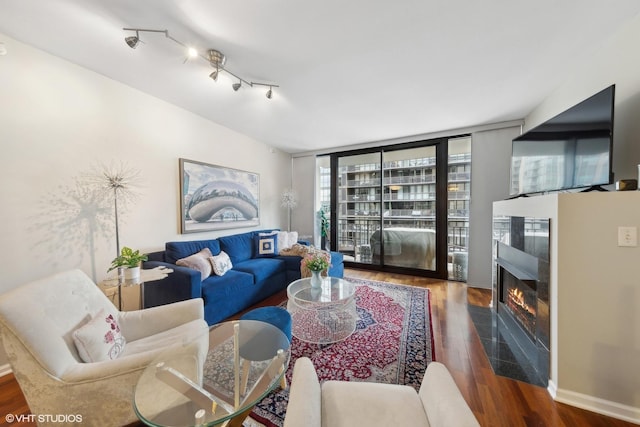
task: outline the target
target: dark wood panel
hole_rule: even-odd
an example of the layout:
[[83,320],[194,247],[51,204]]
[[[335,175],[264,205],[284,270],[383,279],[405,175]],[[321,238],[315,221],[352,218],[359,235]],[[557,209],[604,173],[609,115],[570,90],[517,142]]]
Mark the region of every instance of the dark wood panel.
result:
[[[553,401],[546,389],[495,375],[484,352],[478,335],[467,311],[467,305],[489,306],[491,299],[491,290],[469,288],[461,283],[414,276],[363,270],[349,269],[344,273],[348,276],[408,285],[426,287],[431,290],[431,305],[436,359],[447,366],[466,400],[482,426],[493,427],[565,427],[584,426],[631,427],[636,425]],[[28,414],[28,407],[12,374],[0,378],[0,407],[3,414]],[[286,298],[286,292],[282,291],[258,305],[274,305]],[[36,423],[21,423],[20,427],[33,427]],[[8,426],[4,417],[0,417],[0,426]]]

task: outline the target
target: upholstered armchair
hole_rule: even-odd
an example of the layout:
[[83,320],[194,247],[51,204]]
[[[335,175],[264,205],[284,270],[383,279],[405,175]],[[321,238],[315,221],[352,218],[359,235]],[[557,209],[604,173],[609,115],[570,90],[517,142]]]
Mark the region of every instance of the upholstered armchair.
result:
[[446,367],[439,362],[431,362],[427,368],[419,392],[411,387],[402,385],[349,381],[326,381],[321,384],[310,359],[303,357],[296,360],[294,368],[285,420],[284,427],[346,427],[359,426],[376,427],[401,426],[424,427],[478,427],[479,424],[467,404]]
[[[184,344],[193,346],[198,358],[204,361],[208,345],[207,325],[203,318],[203,303],[200,298],[138,311],[119,312],[88,276],[79,270],[71,270],[23,285],[0,296],[0,324],[2,341],[13,371],[33,414],[81,416],[83,425],[104,426],[121,426],[137,421],[132,404],[134,387],[143,370],[159,353]],[[55,421],[54,426],[66,425]],[[46,421],[38,425],[48,425]]]

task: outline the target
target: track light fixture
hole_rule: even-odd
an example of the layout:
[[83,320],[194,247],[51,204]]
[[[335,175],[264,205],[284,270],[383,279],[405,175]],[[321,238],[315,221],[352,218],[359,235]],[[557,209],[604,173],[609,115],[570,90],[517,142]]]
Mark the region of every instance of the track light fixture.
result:
[[130,48],[135,49],[140,41],[137,30],[136,32],[136,36],[131,36],[125,37],[125,41]]
[[280,86],[273,84],[249,81],[242,78],[225,68],[226,56],[221,52],[214,49],[210,49],[204,54],[174,38],[170,36],[168,30],[138,29],[140,28],[123,28],[124,31],[135,31],[135,36],[129,36],[125,37],[125,41],[130,48],[135,49],[140,41],[139,32],[162,33],[167,38],[179,45],[188,50],[189,57],[199,57],[207,61],[215,70],[208,75],[212,80],[217,82],[220,72],[223,71],[235,78],[239,81],[231,86],[235,92],[244,84],[250,87],[259,86],[263,86],[269,88],[266,94],[267,99],[271,99],[273,95],[273,89]]

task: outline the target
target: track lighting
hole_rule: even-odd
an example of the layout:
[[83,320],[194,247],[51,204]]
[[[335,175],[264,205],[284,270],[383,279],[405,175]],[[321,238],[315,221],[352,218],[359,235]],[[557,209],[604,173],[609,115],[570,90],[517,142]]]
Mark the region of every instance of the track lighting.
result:
[[249,87],[262,86],[269,88],[266,94],[267,99],[271,99],[273,95],[273,88],[280,87],[274,84],[248,81],[243,79],[229,70],[225,67],[226,57],[222,52],[214,49],[207,50],[205,55],[195,49],[186,45],[180,41],[170,36],[168,30],[138,29],[140,28],[122,28],[126,31],[135,31],[135,36],[129,36],[125,37],[125,43],[134,50],[140,41],[139,32],[162,33],[169,39],[184,48],[188,50],[188,56],[192,58],[199,57],[207,61],[215,70],[208,75],[212,80],[217,82],[220,73],[222,70],[238,80],[238,82],[232,85],[233,90],[237,92],[242,87],[243,83]]
[[125,37],[125,41],[130,48],[135,49],[140,41],[138,31],[136,31],[136,35],[135,36],[131,36]]

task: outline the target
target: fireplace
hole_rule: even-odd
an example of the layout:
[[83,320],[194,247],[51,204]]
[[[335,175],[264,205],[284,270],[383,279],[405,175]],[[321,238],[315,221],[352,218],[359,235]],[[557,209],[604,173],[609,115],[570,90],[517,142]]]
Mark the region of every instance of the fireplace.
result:
[[535,337],[536,333],[536,314],[537,310],[536,291],[535,287],[530,286],[533,282],[534,286],[536,282],[518,280],[515,276],[505,269],[502,273],[502,292],[501,301],[505,308],[519,325],[527,334],[532,341]]
[[496,242],[494,257],[496,272],[494,283],[494,308],[497,314],[499,330],[504,333],[508,333],[517,349],[522,352],[537,374],[546,383],[549,377],[549,298],[548,286],[550,277],[549,260],[549,219],[542,219],[518,217],[494,218],[494,233],[498,238]]

